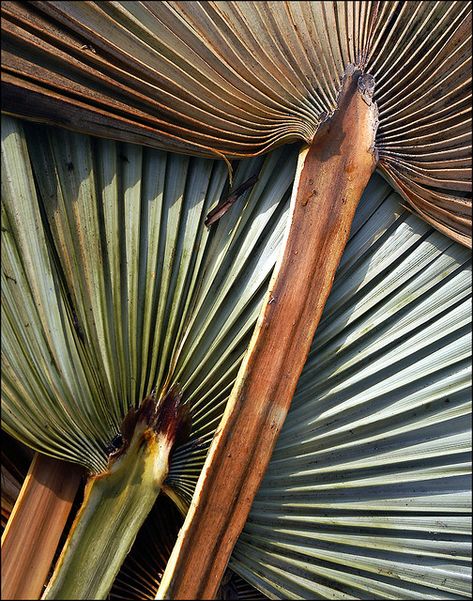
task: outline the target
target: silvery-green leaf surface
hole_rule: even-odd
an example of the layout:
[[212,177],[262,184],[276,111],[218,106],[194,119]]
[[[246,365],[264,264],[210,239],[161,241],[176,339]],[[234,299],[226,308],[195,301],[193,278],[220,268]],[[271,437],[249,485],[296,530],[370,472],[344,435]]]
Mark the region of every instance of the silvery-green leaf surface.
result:
[[2,388],[3,402],[2,423],[6,431],[40,452],[83,464],[95,474],[106,468],[110,446],[129,408],[137,407],[148,394],[178,384],[189,407],[194,428],[183,450],[177,449],[168,484],[187,498],[196,478],[192,459],[204,455],[224,405],[256,319],[260,303],[280,248],[297,154],[295,148],[280,149],[266,157],[242,161],[236,169],[234,187],[258,173],[258,182],[210,229],[203,224],[207,214],[225,192],[227,169],[221,161],[175,155],[163,151],[98,139],[44,126],[28,126],[8,117],[2,121],[2,307]]
[[404,209],[400,198],[377,176],[373,177],[362,199],[338,273],[288,415],[247,522],[230,561],[231,568],[272,599],[458,599],[471,597],[471,257],[467,250],[437,232]]

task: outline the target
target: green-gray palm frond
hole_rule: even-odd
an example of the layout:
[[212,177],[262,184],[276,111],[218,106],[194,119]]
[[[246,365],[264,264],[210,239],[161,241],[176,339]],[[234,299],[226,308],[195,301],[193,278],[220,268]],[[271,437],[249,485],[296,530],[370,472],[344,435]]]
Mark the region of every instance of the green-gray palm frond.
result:
[[89,133],[207,156],[217,153],[233,157],[258,154],[288,141],[311,142],[321,122],[336,109],[341,76],[352,62],[376,77],[375,99],[381,112],[377,143],[381,169],[413,209],[440,230],[464,244],[471,244],[471,126],[471,6],[467,1],[371,2],[246,2],[70,2],[2,3],[4,108],[12,114],[55,123]]
[[361,202],[337,276],[286,421],[246,525],[231,559],[230,567],[271,598],[311,599],[333,598],[460,599],[471,595],[470,451],[471,447],[471,257],[468,251],[437,232],[401,207],[401,198],[375,175]]
[[225,165],[218,161],[185,157],[42,127],[22,127],[17,120],[3,119],[2,233],[4,256],[3,277],[3,423],[7,431],[40,452],[83,464],[94,474],[105,470],[111,445],[129,408],[138,406],[149,392],[178,384],[191,408],[194,427],[183,458],[176,465],[186,464],[187,472],[175,468],[169,478],[185,496],[195,479],[191,455],[201,455],[215,429],[257,315],[261,299],[280,246],[296,157],[294,150],[279,150],[267,158],[242,162],[235,172],[235,186],[257,172],[259,180],[241,203],[208,230],[204,225],[205,216],[220,198],[227,178]]

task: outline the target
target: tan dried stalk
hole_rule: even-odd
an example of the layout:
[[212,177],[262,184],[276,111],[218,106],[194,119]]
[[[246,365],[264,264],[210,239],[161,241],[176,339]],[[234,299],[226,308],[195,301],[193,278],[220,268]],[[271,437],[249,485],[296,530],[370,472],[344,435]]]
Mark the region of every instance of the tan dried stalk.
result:
[[82,472],[79,466],[36,454],[12,512],[2,537],[1,549],[2,569],[2,599],[39,599],[45,581],[79,486]]
[[374,143],[377,124],[377,108],[371,98],[372,78],[350,68],[345,80],[338,109],[331,120],[322,126],[310,147],[301,153],[293,191],[289,228],[283,256],[276,269],[246,357],[241,367],[223,418],[213,442],[190,509],[167,567],[157,598],[162,599],[209,599],[214,598],[231,553],[246,520],[288,410],[349,235],[352,220],[360,198],[376,165]]

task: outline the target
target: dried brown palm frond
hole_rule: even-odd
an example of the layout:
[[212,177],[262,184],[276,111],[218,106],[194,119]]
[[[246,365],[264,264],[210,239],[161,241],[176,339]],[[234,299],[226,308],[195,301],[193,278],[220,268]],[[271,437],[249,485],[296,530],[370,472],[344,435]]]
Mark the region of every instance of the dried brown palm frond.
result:
[[263,152],[279,144],[299,140],[310,144],[322,121],[336,109],[340,78],[350,62],[374,76],[377,83],[375,98],[381,114],[377,140],[380,168],[415,211],[446,234],[463,243],[470,244],[471,210],[470,119],[471,9],[468,2],[256,2],[228,2],[3,2],[3,110],[27,118],[48,121],[92,134],[201,155],[249,156]]

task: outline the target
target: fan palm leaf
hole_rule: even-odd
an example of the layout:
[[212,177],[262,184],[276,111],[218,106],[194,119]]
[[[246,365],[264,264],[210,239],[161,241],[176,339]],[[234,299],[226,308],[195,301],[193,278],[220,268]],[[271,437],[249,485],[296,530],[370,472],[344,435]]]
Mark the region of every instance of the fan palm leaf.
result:
[[381,113],[377,141],[381,169],[412,208],[445,233],[466,244],[471,240],[471,203],[465,196],[471,190],[470,165],[470,121],[471,8],[467,2],[234,2],[92,2],[88,3],[36,2],[28,7],[10,1],[3,4],[5,111],[25,117],[46,120],[98,135],[209,156],[216,152],[230,157],[254,155],[286,142],[301,140],[310,144],[322,121],[336,109],[340,78],[350,62],[372,74],[377,82],[375,97]]
[[[4,427],[33,448],[56,457],[79,462],[97,474],[107,466],[109,447],[129,409],[166,381],[179,384],[197,412],[222,400],[232,381],[247,338],[256,317],[264,285],[275,260],[295,164],[295,152],[279,151],[265,161],[259,158],[237,170],[235,182],[260,169],[260,180],[249,196],[248,211],[227,213],[214,232],[202,226],[205,215],[221,194],[227,177],[224,166],[213,161],[186,158],[105,141],[96,141],[59,130],[29,130],[26,137],[17,121],[4,120],[4,194],[3,198],[4,280],[3,290]],[[32,168],[39,192],[32,186]],[[197,439],[203,431],[196,427]],[[21,374],[31,374],[26,381]]]
[[154,390],[161,391],[178,386],[190,410],[194,423],[180,469],[169,475],[175,495],[186,498],[196,479],[193,456],[201,457],[209,443],[244,352],[281,240],[297,153],[283,148],[267,158],[241,163],[235,173],[235,185],[257,172],[260,179],[246,197],[247,211],[231,210],[211,229],[204,227],[205,216],[222,194],[227,176],[225,165],[206,159],[193,159],[89,138],[59,130],[23,127],[16,121],[5,117],[3,124],[2,234],[5,258],[2,289],[4,320],[2,352],[3,428],[40,452],[84,465],[94,477],[107,472],[109,457],[126,415]]
[[248,520],[231,559],[230,566],[271,598],[310,599],[318,598],[437,599],[470,597],[471,591],[471,522],[470,518],[471,436],[471,254],[403,209],[400,197],[375,176],[364,195],[350,238],[290,410]]

